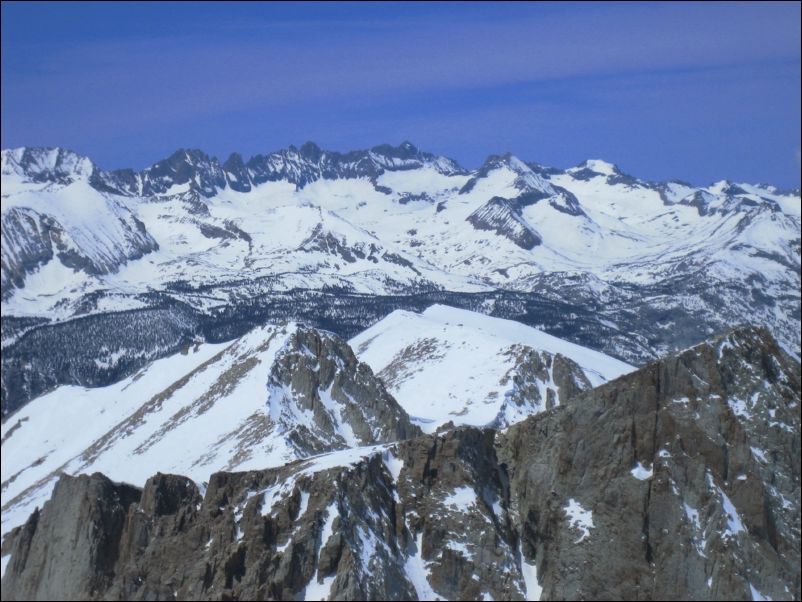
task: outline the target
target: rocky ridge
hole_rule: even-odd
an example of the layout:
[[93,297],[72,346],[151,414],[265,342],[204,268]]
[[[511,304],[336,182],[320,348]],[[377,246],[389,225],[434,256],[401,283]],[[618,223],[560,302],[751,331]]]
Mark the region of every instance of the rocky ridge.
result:
[[423,599],[717,599],[800,598],[800,366],[764,330],[746,328],[716,338],[573,397],[564,404],[501,431],[463,428],[378,446],[340,451],[272,469],[213,475],[204,491],[185,477],[157,474],[141,490],[112,482],[102,475],[62,477],[51,500],[3,542],[7,568],[2,584],[4,600],[63,596],[93,599]]
[[147,365],[132,376],[106,388],[60,387],[38,398],[3,424],[3,476],[2,489],[3,533],[25,520],[32,509],[48,498],[60,473],[77,474],[102,471],[114,478],[142,486],[154,470],[180,472],[202,482],[214,471],[270,467],[329,451],[390,442],[417,436],[421,432],[366,364],[359,362],[346,342],[335,335],[293,323],[258,328],[231,343],[212,345],[196,342],[170,357]]

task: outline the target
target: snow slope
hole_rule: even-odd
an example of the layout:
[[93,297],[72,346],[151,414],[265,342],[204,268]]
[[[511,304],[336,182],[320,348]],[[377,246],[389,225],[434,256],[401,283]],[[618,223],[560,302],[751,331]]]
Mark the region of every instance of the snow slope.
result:
[[[504,426],[547,408],[550,389],[556,404],[561,399],[560,386],[555,381],[556,355],[574,361],[587,381],[582,382],[569,372],[571,379],[579,389],[594,387],[636,368],[603,354],[557,338],[519,323],[442,305],[434,305],[420,314],[398,310],[349,341],[360,360],[368,364],[384,381],[395,398],[426,432],[431,432],[451,420],[455,425]],[[512,402],[518,389],[526,383],[523,364],[532,358],[532,351],[543,355],[534,357],[544,364],[529,376],[539,395],[530,389],[524,406]]]
[[[2,533],[22,523],[34,508],[48,499],[58,475],[101,472],[116,480],[141,485],[156,471],[183,474],[201,483],[214,471],[263,469],[332,449],[357,448],[400,438],[390,406],[398,407],[366,367],[362,368],[341,340],[290,322],[281,326],[263,326],[230,343],[187,345],[182,352],[153,362],[127,378],[104,388],[61,386],[31,401],[2,423]],[[603,382],[633,369],[622,362],[513,322],[444,306],[433,306],[420,315],[398,310],[351,341],[360,359],[370,365],[403,407],[426,432],[448,423],[507,425],[559,402],[565,395]]]
[[[338,353],[336,345],[330,357],[315,356],[306,346],[308,339],[325,341],[329,336],[292,323],[281,326],[263,326],[228,344],[201,344],[150,364],[133,375],[108,387],[90,388],[63,386],[33,400],[2,424],[2,533],[23,522],[34,508],[48,499],[59,473],[79,474],[100,471],[116,480],[141,485],[156,471],[187,475],[200,483],[218,470],[244,470],[276,466],[322,451],[398,439],[392,436],[393,419],[377,422],[367,410],[358,413],[329,388],[314,390],[323,383],[314,378],[322,363],[329,362],[336,387],[361,386],[348,371],[349,358]],[[368,430],[370,437],[359,436]]]

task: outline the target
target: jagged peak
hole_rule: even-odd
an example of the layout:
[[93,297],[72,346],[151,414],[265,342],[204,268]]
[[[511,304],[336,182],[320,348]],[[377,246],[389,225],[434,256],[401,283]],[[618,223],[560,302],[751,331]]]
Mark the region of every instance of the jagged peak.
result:
[[768,328],[753,324],[741,324],[720,333],[715,334],[697,343],[656,360],[652,364],[667,364],[683,358],[713,358],[715,362],[720,362],[724,353],[733,353],[745,359],[754,364],[759,364],[762,370],[772,370],[764,361],[754,361],[758,355],[766,357],[771,356],[786,366],[788,361],[799,366],[799,352],[795,353],[781,345]]
[[408,141],[404,141],[400,145],[396,146],[389,144],[383,144],[375,146],[370,149],[372,153],[395,158],[404,158],[408,159],[415,158],[422,155],[428,155],[428,153],[422,153],[415,145]]
[[477,171],[477,175],[481,176],[485,176],[490,172],[505,167],[510,169],[520,175],[526,175],[533,174],[539,176],[531,166],[509,151],[501,155],[489,155],[482,165]]
[[[713,183],[708,186],[700,189],[714,195],[722,195],[731,197],[748,195],[749,193],[744,188],[744,186],[756,188],[761,188],[761,185],[750,185],[743,183],[736,182],[727,179],[723,179]],[[771,194],[771,191],[764,187],[763,190]]]
[[732,184],[731,180],[725,179],[715,181],[705,188],[711,191],[719,192],[723,190]]
[[417,146],[407,140],[396,146],[385,144],[372,147],[367,153],[371,160],[383,169],[391,170],[396,169],[407,169],[422,166],[433,167],[445,175],[464,174],[468,172],[460,166],[458,162],[450,158],[420,150]]
[[460,192],[462,194],[470,192],[481,179],[488,177],[491,173],[501,169],[508,169],[515,174],[514,186],[522,193],[530,193],[535,192],[542,196],[552,196],[557,194],[556,190],[543,176],[536,172],[526,163],[508,151],[502,155],[490,155],[467,183],[463,187]]
[[616,175],[623,175],[623,174],[617,165],[601,159],[588,159],[577,165],[567,170],[570,173],[580,172],[586,170],[599,174],[607,176]]
[[[2,175],[17,175],[43,181],[51,180],[62,183],[71,175],[81,177],[93,177],[94,181],[111,182],[117,176],[124,175],[127,181],[155,168],[182,165],[214,170],[228,170],[229,166],[243,164],[251,167],[265,161],[285,160],[308,162],[316,166],[326,158],[333,163],[346,162],[352,165],[361,161],[374,164],[376,170],[410,169],[413,162],[433,167],[443,173],[451,175],[469,173],[453,159],[424,151],[406,139],[396,146],[384,143],[367,149],[342,152],[325,150],[313,141],[307,141],[300,146],[290,145],[286,148],[263,154],[255,154],[246,160],[240,153],[232,152],[223,164],[199,148],[180,148],[168,156],[139,171],[128,168],[102,170],[87,156],[63,147],[29,146],[2,149]],[[678,180],[669,180],[665,182],[647,182],[624,173],[616,164],[600,159],[588,159],[576,166],[563,170],[532,162],[525,162],[510,152],[490,155],[474,174],[480,177],[493,169],[504,165],[520,174],[531,173],[547,181],[550,176],[567,173],[576,179],[588,179],[605,175],[610,183],[622,183],[657,188],[673,182],[692,188],[696,187]],[[713,193],[731,196],[744,196],[752,189],[780,196],[799,196],[799,188],[784,190],[766,183],[756,184],[737,183],[729,180],[720,180],[700,189]],[[135,188],[127,182],[126,186],[111,187],[128,194],[134,193]]]
[[188,148],[179,148],[168,157],[155,163],[145,170],[159,168],[166,164],[172,166],[186,164],[193,167],[199,164],[218,164],[217,159],[208,155],[202,149]]
[[324,152],[317,144],[312,141],[307,141],[298,149],[300,155],[313,161],[319,161],[321,157]]
[[487,157],[478,171],[482,171],[488,168],[491,169],[495,169],[502,166],[509,166],[512,159],[517,158],[509,151],[502,154],[492,154]]
[[792,357],[794,356],[783,348],[767,327],[753,324],[741,324],[732,328],[690,348],[690,350],[697,350],[705,346],[720,346],[725,343],[734,348],[740,347],[741,349],[760,347],[773,353],[784,353]]
[[695,202],[710,203],[717,199],[717,196],[706,190],[700,189],[702,190],[696,190],[691,193],[683,198],[681,202],[691,201]]
[[526,164],[531,170],[537,174],[548,178],[548,177],[565,173],[565,171],[561,169],[554,167],[549,166],[536,162],[531,161],[527,161]]
[[232,152],[228,157],[223,164],[224,168],[228,165],[235,165],[240,166],[246,164],[241,154],[237,152]]
[[73,157],[81,159],[89,159],[86,156],[67,148],[56,146],[23,146],[19,147],[3,149],[2,152],[3,157],[9,157],[19,160],[24,156],[30,156],[41,157],[45,156],[53,158],[60,157]]
[[[458,163],[452,159],[423,151],[407,140],[397,146],[382,144],[366,149],[343,152],[327,150],[322,148],[314,142],[308,140],[299,148],[294,145],[263,155],[258,153],[246,162],[251,167],[263,162],[287,162],[298,163],[320,170],[329,172],[341,168],[351,171],[366,172],[361,175],[375,175],[384,170],[404,170],[424,166],[432,166],[439,171],[446,174],[467,173]],[[317,174],[312,180],[323,176]]]
[[2,150],[2,175],[9,175],[15,174],[24,178],[30,178],[35,181],[53,180],[62,183],[79,179],[89,178],[96,169],[95,165],[89,158],[74,151],[60,147],[20,147]]

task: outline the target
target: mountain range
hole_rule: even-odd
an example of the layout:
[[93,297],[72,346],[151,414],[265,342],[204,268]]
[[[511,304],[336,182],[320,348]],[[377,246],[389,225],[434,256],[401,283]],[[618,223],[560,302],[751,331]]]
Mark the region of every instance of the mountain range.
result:
[[[308,144],[244,160],[235,154],[222,163],[197,150],[182,150],[142,171],[103,171],[88,159],[62,149],[22,148],[2,152],[2,205],[3,415],[57,384],[107,384],[196,338],[212,342],[231,340],[268,321],[299,320],[351,337],[397,308],[418,311],[438,302],[518,321],[634,364],[641,364],[739,324],[765,325],[793,356],[800,357],[800,194],[771,187],[723,181],[701,188],[678,182],[648,182],[628,175],[609,163],[593,159],[567,171],[524,162],[511,155],[491,156],[478,170],[466,170],[452,160],[421,151],[409,143],[341,154]],[[75,337],[92,331],[91,351],[84,355]]]
[[343,153],[326,151],[311,143],[249,158],[234,154],[222,162],[197,150],[181,150],[143,170],[103,170],[88,158],[57,147],[2,150],[2,545],[2,599],[712,599],[798,599],[800,595],[800,280],[802,244],[799,190],[724,181],[705,186],[641,180],[600,159],[563,170],[496,154],[474,170],[406,143]]

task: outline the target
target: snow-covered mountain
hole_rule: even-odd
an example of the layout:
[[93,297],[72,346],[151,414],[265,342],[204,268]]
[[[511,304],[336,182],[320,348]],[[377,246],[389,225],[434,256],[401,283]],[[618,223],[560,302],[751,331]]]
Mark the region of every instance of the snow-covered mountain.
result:
[[260,323],[302,318],[349,337],[396,308],[420,310],[437,301],[511,318],[635,364],[692,344],[706,336],[745,322],[766,325],[792,354],[800,356],[800,195],[770,186],[723,182],[700,188],[677,182],[647,183],[599,159],[565,170],[526,163],[511,155],[492,156],[477,170],[467,171],[451,160],[420,151],[409,143],[346,153],[328,152],[310,143],[246,160],[235,154],[222,163],[198,150],[182,150],[146,169],[105,171],[88,159],[62,149],[22,148],[2,152],[3,415],[56,383],[105,384],[138,367],[136,360],[98,377],[73,357],[42,358],[38,349],[80,350],[79,340],[65,338],[66,324],[80,317],[102,339],[106,323],[139,334],[148,322],[138,312],[179,312],[180,336],[133,352],[144,358],[172,353],[183,337],[230,340]]
[[[350,345],[335,335],[295,323],[259,327],[232,342],[212,344],[196,341],[167,357],[150,362],[130,376],[106,387],[60,386],[38,397],[3,421],[2,484],[3,533],[23,522],[33,509],[47,500],[59,475],[102,472],[112,478],[140,486],[156,471],[186,475],[201,484],[214,471],[264,469],[326,452],[399,441],[452,424],[502,428],[557,405],[580,392],[635,369],[622,362],[520,324],[446,306],[433,306],[423,313],[395,312],[352,340]],[[95,362],[112,361],[104,355]]]
[[266,468],[328,451],[401,440],[421,433],[368,367],[358,361],[345,341],[336,336],[293,323],[258,328],[231,343],[187,345],[174,355],[149,363],[145,368],[111,386],[92,388],[62,386],[33,400],[2,424],[2,533],[23,522],[34,509],[48,499],[58,475],[101,471],[118,479],[141,486],[155,470],[187,474],[201,483],[217,470]]
[[369,365],[415,422],[426,432],[433,432],[449,422],[456,426],[505,427],[526,417],[551,408],[577,394],[632,371],[636,368],[601,353],[557,338],[519,323],[446,306],[435,305],[420,314],[398,310],[349,341],[361,361]]

